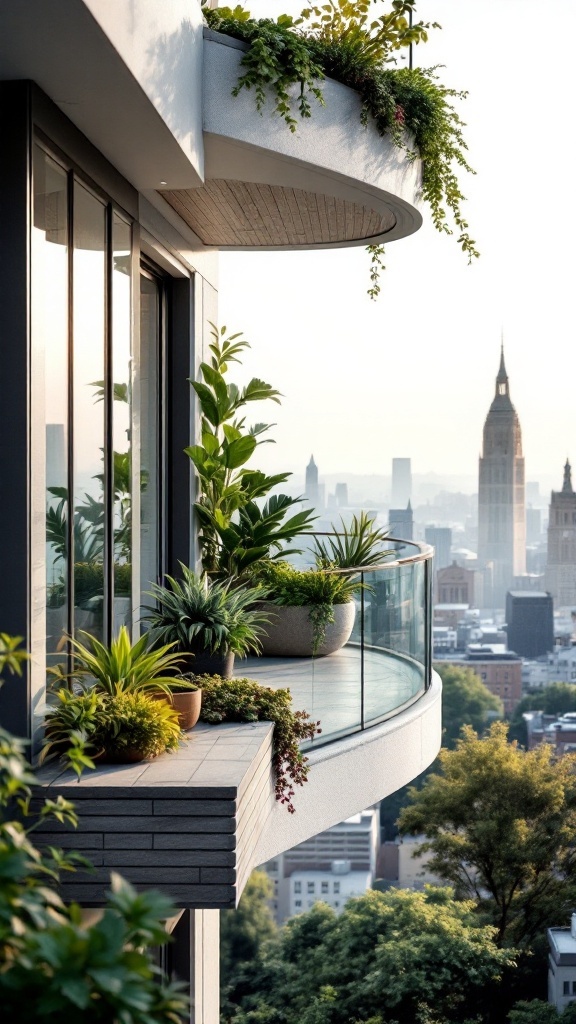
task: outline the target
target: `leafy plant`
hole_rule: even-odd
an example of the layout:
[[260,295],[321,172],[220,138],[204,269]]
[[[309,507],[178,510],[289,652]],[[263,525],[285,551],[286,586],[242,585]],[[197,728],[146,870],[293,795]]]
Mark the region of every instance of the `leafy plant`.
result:
[[137,751],[144,758],[154,757],[165,751],[177,748],[181,737],[178,713],[166,701],[154,699],[141,691],[121,691],[115,694],[107,693],[94,689],[78,694],[72,694],[66,689],[60,689],[57,694],[59,703],[47,713],[45,724],[45,742],[41,757],[42,761],[60,758],[80,776],[84,769],[96,767],[93,759],[104,756],[111,760],[121,760],[132,751]]
[[[92,1024],[115,1020],[124,1024],[179,1024],[188,1007],[182,984],[167,983],[148,950],[169,941],[163,923],[175,910],[164,896],[155,892],[136,893],[119,875],[112,875],[112,891],[100,920],[87,925],[77,904],[65,905],[54,888],[62,871],[73,871],[78,863],[90,866],[80,855],[51,847],[40,850],[32,844],[33,829],[48,818],[75,825],[77,820],[73,805],[60,796],[57,800],[44,800],[38,813],[30,814],[30,797],[36,780],[24,758],[24,744],[0,728],[0,945],[2,965],[0,971],[0,1001],[5,1019],[23,1024],[54,1024],[67,1019]],[[11,666],[0,650],[0,671]],[[16,801],[19,811],[17,819],[8,817]],[[19,662],[27,655],[18,651]]]
[[181,562],[182,581],[166,575],[167,587],[153,584],[150,593],[156,600],[157,608],[147,607],[151,644],[165,643],[183,653],[205,650],[226,654],[231,651],[241,657],[260,649],[259,638],[268,619],[262,611],[254,608],[254,603],[263,600],[267,593],[262,586],[248,587],[233,587],[232,582],[211,582],[207,576],[198,576]]
[[291,474],[268,475],[246,467],[259,444],[266,443],[261,438],[270,428],[269,424],[258,423],[248,429],[239,414],[250,402],[266,400],[279,402],[279,392],[258,378],[252,378],[243,389],[225,379],[229,363],[240,361],[238,357],[249,344],[238,334],[226,336],[226,327],[219,329],[212,323],[211,363],[201,363],[202,381],[189,380],[198,398],[201,410],[201,443],[185,449],[197,472],[200,492],[195,508],[200,525],[200,538],[204,571],[213,574],[234,575],[264,557],[276,557],[285,544],[301,533],[308,531],[313,517],[310,510],[297,513],[286,520],[285,515],[300,499],[282,495],[270,500],[260,513],[256,502],[274,487],[284,482]]
[[313,627],[312,651],[313,657],[318,652],[325,639],[327,625],[334,622],[333,605],[348,603],[363,585],[359,580],[337,570],[322,569],[301,571],[284,562],[264,562],[258,569],[257,577],[268,590],[270,600],[277,605],[286,606],[310,606],[309,617]]
[[370,518],[364,510],[359,516],[353,515],[350,526],[347,526],[341,516],[341,529],[324,542],[315,537],[314,552],[317,568],[322,569],[330,568],[349,569],[379,565],[391,551],[382,550],[382,545],[388,538],[388,530],[375,528],[375,518]]
[[169,644],[156,649],[150,649],[150,637],[145,634],[132,646],[127,628],[122,625],[117,636],[108,647],[95,637],[84,631],[79,631],[86,639],[86,645],[70,636],[74,659],[74,671],[69,675],[64,674],[60,666],[51,669],[57,685],[64,684],[71,690],[75,679],[86,680],[98,691],[113,696],[128,692],[168,693],[171,681],[180,661],[178,653],[169,653],[173,645]]
[[287,806],[289,812],[294,813],[294,786],[303,785],[307,778],[309,770],[307,759],[300,750],[299,744],[302,739],[312,739],[321,731],[319,722],[313,722],[305,711],[293,711],[290,691],[284,689],[272,690],[246,678],[224,680],[217,676],[195,677],[202,687],[202,701],[201,720],[213,724],[225,721],[250,722],[265,720],[274,722],[273,755],[276,799]]
[[[413,159],[419,156],[422,161],[422,198],[429,205],[434,225],[442,233],[453,234],[449,216],[458,232],[458,243],[470,261],[479,255],[462,212],[463,195],[457,179],[457,170],[473,173],[466,156],[467,146],[462,133],[463,123],[451,101],[465,98],[466,93],[442,86],[434,69],[389,68],[400,49],[427,40],[430,23],[411,23],[416,0],[392,0],[390,11],[374,19],[372,0],[329,0],[325,4],[304,9],[298,20],[282,14],[277,20],[253,18],[240,7],[203,8],[205,17],[211,28],[233,36],[250,44],[241,59],[242,73],[232,95],[246,88],[255,90],[257,108],[261,113],[269,93],[276,103],[275,110],[294,132],[298,124],[292,110],[293,86],[297,88],[297,102],[301,118],[311,116],[311,97],[324,104],[319,85],[326,75],[356,90],[362,99],[361,124],[374,123],[380,135],[389,137]],[[380,289],[378,281],[384,247],[372,244],[368,248],[371,258],[371,298],[376,298]]]

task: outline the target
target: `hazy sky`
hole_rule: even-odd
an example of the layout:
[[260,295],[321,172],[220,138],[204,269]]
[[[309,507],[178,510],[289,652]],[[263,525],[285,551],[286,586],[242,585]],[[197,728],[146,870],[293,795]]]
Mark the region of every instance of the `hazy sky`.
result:
[[[512,397],[520,418],[528,479],[555,476],[559,488],[566,454],[576,463],[575,361],[573,324],[575,207],[570,181],[574,175],[573,108],[573,40],[576,27],[576,4],[569,0],[419,0],[418,16],[442,23],[427,45],[415,48],[414,61],[422,66],[447,65],[439,72],[447,85],[470,91],[461,109],[475,177],[462,180],[470,231],[483,255],[471,268],[453,238],[436,233],[427,219],[419,233],[388,246],[380,300],[372,303],[367,296],[369,260],[363,248],[313,252],[221,254],[220,322],[245,332],[253,347],[242,372],[262,376],[285,394],[282,408],[270,407],[278,444],[261,448],[258,463],[264,468],[302,470],[312,451],[322,472],[389,473],[392,456],[410,456],[414,472],[476,473],[483,422],[493,395],[502,328]],[[245,5],[256,14],[298,12],[303,4],[292,0],[261,0]]]

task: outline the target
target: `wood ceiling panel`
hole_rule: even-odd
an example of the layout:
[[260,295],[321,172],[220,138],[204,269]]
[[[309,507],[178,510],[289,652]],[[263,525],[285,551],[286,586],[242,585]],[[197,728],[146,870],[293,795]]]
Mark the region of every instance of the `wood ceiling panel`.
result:
[[389,231],[396,223],[391,211],[380,213],[367,206],[333,197],[293,188],[230,180],[215,179],[206,181],[204,186],[194,189],[160,191],[163,197],[206,245],[225,247],[259,247],[300,246],[369,239]]

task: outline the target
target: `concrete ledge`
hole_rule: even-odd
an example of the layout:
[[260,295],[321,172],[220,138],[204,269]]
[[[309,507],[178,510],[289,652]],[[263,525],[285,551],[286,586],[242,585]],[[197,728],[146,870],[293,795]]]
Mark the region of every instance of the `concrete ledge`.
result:
[[401,713],[381,724],[332,743],[309,754],[310,769],[309,782],[295,797],[296,813],[285,820],[279,807],[269,802],[269,813],[255,852],[257,863],[262,863],[377,802],[417,777],[436,757],[441,745],[441,679],[433,672],[432,686],[421,698]]

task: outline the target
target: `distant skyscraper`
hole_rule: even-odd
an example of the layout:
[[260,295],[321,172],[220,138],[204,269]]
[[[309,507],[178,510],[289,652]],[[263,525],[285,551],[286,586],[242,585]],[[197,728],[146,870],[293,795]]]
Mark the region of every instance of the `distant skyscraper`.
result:
[[335,489],[336,504],[341,507],[348,507],[348,488],[347,483],[343,482],[338,482]]
[[434,567],[436,571],[451,565],[452,530],[448,527],[443,527],[427,526],[425,529],[425,539],[426,543],[431,545],[435,548],[434,563]]
[[576,498],[571,479],[571,466],[567,459],[564,469],[564,477],[562,490],[558,492],[552,491],[549,512],[547,565],[546,570],[546,585],[558,606],[576,606]]
[[524,463],[520,423],[509,394],[509,384],[502,347],[500,366],[496,381],[495,395],[486,418],[483,434],[483,450],[479,462],[479,524],[478,557],[480,568],[486,568],[485,607],[504,608],[506,592],[510,588],[513,578],[526,572],[526,533],[524,479]]
[[406,508],[392,509],[389,510],[389,531],[391,536],[399,539],[408,540],[413,540],[413,511],[409,500]]
[[312,454],[310,461],[306,468],[305,481],[305,495],[309,503],[315,507],[319,505],[318,470]]
[[412,498],[412,485],[411,462],[410,458],[393,458],[392,465],[391,509],[405,509]]

